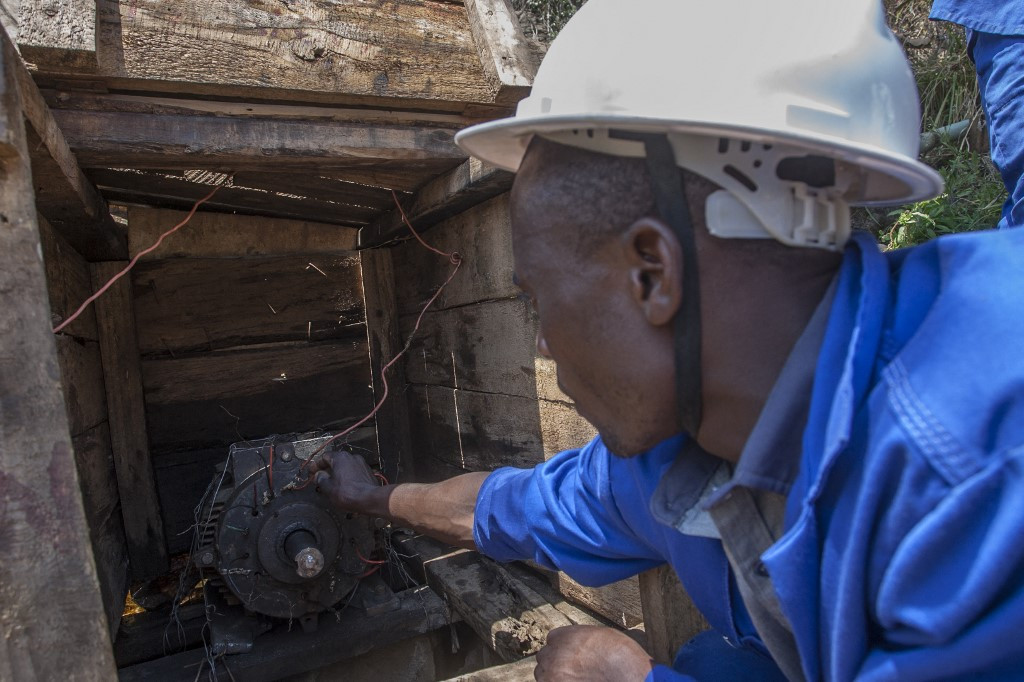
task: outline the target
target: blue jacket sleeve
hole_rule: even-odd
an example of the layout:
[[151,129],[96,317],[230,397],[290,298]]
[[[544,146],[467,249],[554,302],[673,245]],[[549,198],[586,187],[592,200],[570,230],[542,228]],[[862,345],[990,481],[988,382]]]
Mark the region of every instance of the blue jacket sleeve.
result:
[[[547,568],[563,571],[585,585],[602,585],[631,576],[666,562],[658,550],[631,528],[620,510],[634,508],[646,509],[647,503],[622,459],[613,458],[598,438],[582,449],[564,452],[532,469],[503,468],[492,473],[481,488],[475,508],[474,539],[481,552],[499,561],[532,560]],[[624,468],[611,476],[610,468]]]

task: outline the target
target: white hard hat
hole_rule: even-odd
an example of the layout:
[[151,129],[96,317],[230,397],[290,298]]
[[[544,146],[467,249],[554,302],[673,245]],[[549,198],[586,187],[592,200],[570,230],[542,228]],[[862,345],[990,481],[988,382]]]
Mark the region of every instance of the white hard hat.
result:
[[920,115],[915,82],[901,48],[886,25],[881,0],[788,0],[778,3],[737,0],[590,0],[569,22],[551,46],[538,71],[531,95],[520,103],[515,116],[461,130],[455,141],[468,153],[501,168],[517,171],[532,136],[621,156],[644,156],[644,143],[617,135],[617,131],[667,134],[678,165],[710,179],[724,189],[708,198],[708,230],[722,237],[770,237],[791,245],[838,249],[849,235],[849,205],[894,205],[928,198],[943,191],[939,174],[917,160]]

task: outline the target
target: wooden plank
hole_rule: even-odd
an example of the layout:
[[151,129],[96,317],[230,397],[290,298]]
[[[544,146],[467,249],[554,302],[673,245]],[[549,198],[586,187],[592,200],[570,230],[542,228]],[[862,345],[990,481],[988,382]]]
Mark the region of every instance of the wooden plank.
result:
[[648,638],[648,649],[655,661],[665,664],[671,664],[679,648],[702,631],[709,629],[709,625],[686,593],[671,566],[664,565],[640,574],[639,583],[645,630]]
[[[0,327],[0,423],[4,443],[0,451],[0,524],[4,546],[0,575],[4,596],[0,603],[0,678],[16,680],[108,680],[115,674],[110,643],[73,457],[73,450],[60,386],[56,347],[51,327],[41,243],[36,221],[22,109],[15,78],[22,66],[5,33],[0,38],[0,209],[0,304],[6,319]],[[75,652],[71,655],[57,655],[53,652]]]
[[[43,216],[39,215],[38,221],[43,252],[43,259],[46,270],[52,325],[56,326],[73,313],[92,292],[92,283],[88,265],[78,252],[58,233],[49,224]],[[85,340],[97,340],[96,322],[94,309],[90,306],[70,325],[63,330],[61,334]]]
[[[205,195],[227,176],[199,170],[161,170],[111,169],[101,168],[88,171],[88,175],[112,202],[146,204],[160,207],[190,209],[195,200]],[[311,167],[285,169],[296,184],[308,182],[309,188],[303,196],[316,190],[323,184],[322,175],[340,182],[395,188],[398,192],[410,191],[458,164],[458,159],[436,159],[401,161],[351,160],[344,162],[347,167],[342,170],[319,169]],[[233,212],[288,217],[298,211],[299,218],[324,223],[358,225],[366,224],[365,215],[357,212],[347,218],[344,205],[332,204],[310,218],[310,211],[294,202],[294,198],[273,188],[259,185],[267,175],[265,162],[255,156],[247,165],[262,167],[264,172],[243,171],[237,175],[242,178],[258,176],[253,186],[232,182],[223,198],[220,192],[203,206],[205,211]],[[167,158],[167,165],[174,162]]]
[[535,679],[534,672],[537,664],[536,657],[532,656],[521,660],[499,666],[488,668],[449,679],[445,682],[531,682]]
[[[461,271],[442,292],[432,309],[438,310],[480,301],[514,297],[519,293],[512,280],[513,259],[508,211],[508,198],[506,194],[487,201],[443,222],[430,231],[428,242],[444,252],[458,251],[465,258]],[[399,313],[403,315],[418,313],[449,275],[450,266],[447,260],[427,250],[414,240],[393,248],[396,272],[402,273],[395,282]]]
[[107,420],[107,407],[104,375],[98,343],[93,341],[81,341],[65,335],[58,335],[56,339],[59,366],[61,371],[61,383],[64,393],[70,431],[73,437],[85,432]]
[[182,450],[196,450],[225,446],[240,440],[276,433],[300,432],[346,426],[372,409],[367,345],[364,334],[360,340],[314,344],[283,344],[263,348],[228,351],[174,359],[145,360],[142,364],[146,410],[152,449],[157,455]]
[[83,167],[108,167],[240,170],[319,169],[323,171],[365,166],[369,163],[439,159],[463,159],[467,156],[452,142],[455,131],[447,127],[409,126],[204,116],[176,116],[114,112],[92,112],[55,110],[53,114]]
[[[144,410],[143,393],[130,281],[126,277],[115,282],[95,303],[106,390],[111,439],[132,573],[137,581],[161,574],[167,570],[169,564],[149,449]],[[125,266],[122,261],[93,263],[91,267],[94,286],[98,289]]]
[[[420,587],[397,593],[398,605],[394,610],[370,614],[357,609],[343,609],[335,616],[322,617],[315,633],[304,633],[301,628],[290,628],[286,622],[260,637],[258,646],[250,653],[232,655],[221,659],[210,679],[227,681],[267,682],[298,674],[366,653],[373,649],[447,626],[445,603],[428,588]],[[192,682],[200,671],[205,680],[210,668],[199,670],[206,655],[203,648],[194,650],[119,670],[120,682],[140,682],[151,680],[162,682]]]
[[416,480],[414,451],[412,445],[407,401],[405,400],[406,382],[403,369],[406,363],[398,361],[388,369],[388,395],[383,394],[382,368],[402,350],[404,343],[399,331],[395,290],[395,276],[390,250],[362,250],[360,257],[371,372],[375,403],[384,400],[376,416],[378,451],[386,463],[386,476],[393,482]]
[[365,339],[363,296],[358,255],[351,252],[238,260],[208,259],[174,259],[140,263],[133,271],[132,277],[139,350],[144,358],[172,357],[250,345],[285,342],[304,343],[335,339]]
[[[175,258],[260,258],[272,256],[330,254],[351,249],[355,246],[357,232],[324,223],[198,211],[188,224],[154,251],[142,257],[142,261]],[[129,234],[129,252],[132,257],[157,242],[159,235],[185,218],[188,212],[132,206],[128,210]]]
[[580,417],[571,406],[560,403],[499,394],[482,393],[425,385],[412,385],[409,392],[410,422],[421,458],[438,460],[463,471],[488,471],[503,466],[529,467],[562,450],[587,442],[592,436],[592,427]]
[[554,589],[570,601],[585,607],[620,627],[633,628],[643,623],[643,613],[641,609],[638,579],[634,577],[599,587],[591,587],[583,586],[564,573],[533,567],[544,573]]
[[17,38],[19,50],[24,58],[38,67],[63,71],[94,72],[96,68],[95,5],[94,0],[20,0],[19,34]]
[[484,72],[496,89],[495,103],[512,105],[529,95],[538,64],[522,30],[509,0],[464,0],[473,37]]
[[[536,329],[535,316],[528,301],[516,298],[474,304],[433,312],[429,311],[424,315],[418,332],[412,339],[406,365],[406,374],[410,382],[537,399],[537,384],[534,364]],[[402,337],[409,338],[419,313],[401,317]]]
[[[126,253],[126,240],[123,231],[113,222],[106,204],[95,188],[84,176],[57,123],[24,65],[18,59],[10,64],[20,95],[22,108],[27,123],[27,145],[30,150],[33,185],[37,205],[40,211],[58,231],[62,233],[74,248],[88,260],[123,258]],[[15,51],[6,36],[1,36],[6,48]]]
[[[449,172],[432,180],[417,191],[413,203],[404,210],[414,227],[421,232],[446,219],[459,214],[511,188],[513,174],[489,166],[476,159],[468,159]],[[361,248],[370,248],[384,245],[411,236],[397,208],[382,216],[360,231],[359,243]]]
[[257,216],[323,223],[355,228],[365,224],[380,211],[354,204],[341,204],[316,198],[307,194],[303,196],[241,185],[224,174],[205,171],[144,171],[122,168],[118,169],[99,169],[88,172],[91,178],[110,201],[118,203],[134,203],[181,210],[190,210],[197,200],[208,195],[215,186],[222,185],[217,193],[202,205],[203,211]]
[[[276,118],[296,120],[318,120],[335,122],[378,123],[393,125],[429,125],[457,130],[507,114],[507,107],[495,108],[486,116],[480,107],[474,107],[474,115],[444,111],[394,108],[395,100],[389,109],[319,105],[291,104],[287,100],[279,103],[267,103],[251,101],[228,101],[209,99],[192,99],[180,96],[139,95],[50,88],[41,89],[47,104],[53,109],[182,115],[201,114],[247,118]],[[74,82],[64,81],[61,85],[74,86]],[[44,75],[39,80],[50,80]]]
[[212,89],[224,96],[245,99],[297,99],[312,94],[328,93],[455,102],[491,102],[492,94],[483,76],[462,5],[428,0],[397,0],[386,4],[306,0],[285,5],[208,0],[201,3],[167,3],[160,0],[97,1],[97,74],[119,90],[160,90],[171,83],[176,92],[205,94]]
[[181,607],[178,613],[178,619],[181,625],[180,631],[176,624],[171,625],[167,611],[144,612],[123,617],[120,633],[113,646],[118,667],[125,667],[159,658],[166,654],[185,648],[201,647],[203,639],[203,633],[207,624],[205,605],[199,602]]
[[547,633],[552,629],[574,624],[568,617],[506,568],[476,552],[452,549],[425,536],[411,536],[394,541],[401,554],[415,568],[420,565],[428,583],[473,629],[505,661],[519,660],[537,652],[546,642]]

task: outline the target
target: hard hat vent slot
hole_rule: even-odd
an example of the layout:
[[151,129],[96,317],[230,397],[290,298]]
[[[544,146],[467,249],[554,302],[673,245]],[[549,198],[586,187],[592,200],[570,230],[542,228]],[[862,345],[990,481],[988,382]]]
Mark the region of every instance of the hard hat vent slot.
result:
[[778,179],[802,183],[814,188],[833,187],[836,182],[835,162],[832,158],[814,155],[799,157],[788,157],[781,160],[775,169]]
[[718,143],[718,153],[723,154],[727,153],[729,148],[729,138],[719,138]]
[[723,168],[723,172],[731,177],[748,189],[750,192],[756,192],[758,188],[755,182],[751,178],[735,167],[731,165],[727,165]]

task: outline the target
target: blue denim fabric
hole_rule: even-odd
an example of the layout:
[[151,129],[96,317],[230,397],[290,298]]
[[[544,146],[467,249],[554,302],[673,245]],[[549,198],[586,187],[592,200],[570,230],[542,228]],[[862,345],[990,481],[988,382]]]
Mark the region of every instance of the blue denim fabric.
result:
[[[1024,230],[1003,230],[943,237],[916,248],[881,254],[869,236],[857,234],[846,251],[815,378],[799,474],[789,497],[785,535],[762,556],[794,634],[808,680],[1022,679],[1024,668],[1024,399]],[[720,634],[757,652],[760,648],[718,540],[684,535],[654,521],[647,504],[682,444],[679,436],[633,459],[614,458],[598,439],[581,450],[564,453],[530,470],[500,469],[485,481],[476,508],[474,535],[480,549],[500,560],[529,558],[595,585],[616,580],[666,561],[674,567],[693,600]],[[699,679],[700,671],[662,668],[648,680]]]

